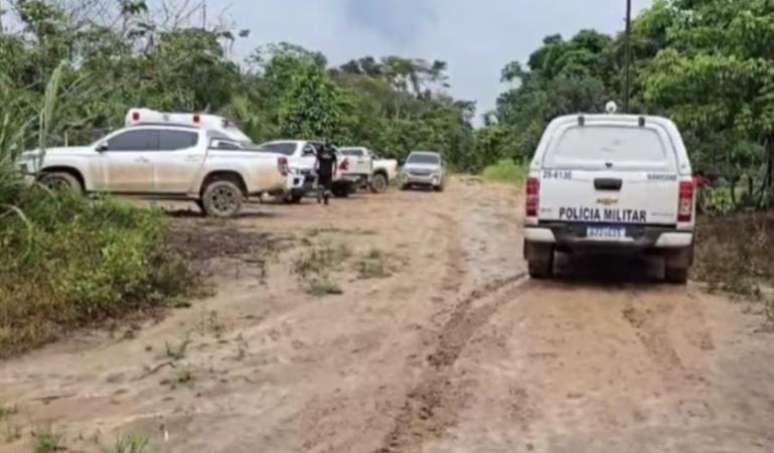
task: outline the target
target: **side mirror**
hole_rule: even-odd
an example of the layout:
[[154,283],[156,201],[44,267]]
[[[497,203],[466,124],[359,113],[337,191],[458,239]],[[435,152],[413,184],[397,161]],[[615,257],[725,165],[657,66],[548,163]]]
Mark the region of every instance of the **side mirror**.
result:
[[107,143],[105,142],[101,142],[103,143],[99,143],[96,147],[96,151],[98,152],[101,153],[108,151],[109,147]]

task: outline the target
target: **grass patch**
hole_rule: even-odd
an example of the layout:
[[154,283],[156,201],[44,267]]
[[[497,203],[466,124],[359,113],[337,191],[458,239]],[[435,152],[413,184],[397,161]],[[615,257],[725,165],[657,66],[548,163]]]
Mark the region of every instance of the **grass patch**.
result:
[[18,409],[14,406],[0,406],[0,421],[3,421],[17,414],[18,413]]
[[104,450],[104,453],[146,453],[149,449],[149,440],[146,436],[134,434],[129,436],[120,438],[118,439],[113,447]]
[[110,200],[91,201],[68,194],[53,194],[37,189],[25,191],[15,202],[22,215],[5,215],[0,224],[0,357],[10,356],[53,340],[63,332],[109,319],[116,319],[139,310],[165,305],[188,293],[194,279],[186,264],[166,244],[166,221],[161,211],[141,209]]
[[332,274],[341,269],[342,265],[352,256],[351,250],[344,244],[336,244],[324,243],[320,245],[312,246],[301,254],[293,263],[292,272],[297,275],[302,282],[306,293],[316,297],[322,297],[343,294],[343,290],[333,279]]
[[324,297],[334,295],[341,295],[344,293],[340,286],[328,277],[323,277],[319,278],[314,278],[306,282],[305,291],[310,295],[316,297]]
[[34,433],[34,453],[52,453],[66,451],[66,449],[63,444],[63,439],[61,435],[57,434],[50,430],[46,430]]
[[519,164],[510,159],[504,159],[494,164],[486,167],[482,172],[482,177],[485,181],[493,183],[501,183],[520,187],[525,183],[528,173],[528,165]]
[[356,266],[358,274],[358,278],[363,280],[374,279],[381,279],[390,277],[393,272],[390,265],[388,257],[381,250],[373,249],[357,261]]

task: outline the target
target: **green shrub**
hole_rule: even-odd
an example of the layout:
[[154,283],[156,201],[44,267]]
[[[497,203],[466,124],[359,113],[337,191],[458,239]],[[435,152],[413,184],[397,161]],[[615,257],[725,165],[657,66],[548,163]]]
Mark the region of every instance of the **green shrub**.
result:
[[485,181],[497,183],[503,183],[519,187],[524,184],[528,173],[527,165],[518,164],[510,159],[505,159],[485,168],[482,173],[482,176]]
[[163,214],[157,211],[140,209],[112,200],[91,201],[66,194],[51,194],[39,189],[30,189],[21,196],[18,208],[23,215],[7,214],[0,226],[0,357],[15,353],[51,340],[61,331],[107,318],[117,317],[134,310],[155,306],[185,292],[190,280],[190,273],[185,265],[165,244],[166,229]]

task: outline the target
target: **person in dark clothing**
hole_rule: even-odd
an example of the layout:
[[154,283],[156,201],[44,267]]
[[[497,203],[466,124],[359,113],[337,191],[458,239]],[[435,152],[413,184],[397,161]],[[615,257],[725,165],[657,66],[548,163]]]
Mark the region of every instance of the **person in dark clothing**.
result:
[[324,202],[325,206],[329,204],[329,198],[331,193],[333,180],[337,167],[337,158],[335,148],[331,145],[327,143],[318,147],[317,152],[316,171],[318,180],[317,183],[317,199],[318,203]]

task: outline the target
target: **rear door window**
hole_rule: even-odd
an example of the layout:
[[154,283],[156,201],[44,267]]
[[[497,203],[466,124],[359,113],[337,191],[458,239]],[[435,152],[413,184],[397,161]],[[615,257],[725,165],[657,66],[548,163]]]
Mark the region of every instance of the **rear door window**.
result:
[[108,151],[150,151],[157,150],[159,145],[159,135],[158,130],[148,129],[137,129],[135,130],[127,131],[119,134],[111,138],[108,142]]
[[198,133],[185,131],[162,130],[160,131],[159,150],[164,151],[173,151],[191,148],[197,146],[199,138]]
[[655,129],[618,126],[575,126],[564,130],[549,149],[545,166],[554,168],[674,168],[674,157],[668,144],[664,143],[660,134]]

